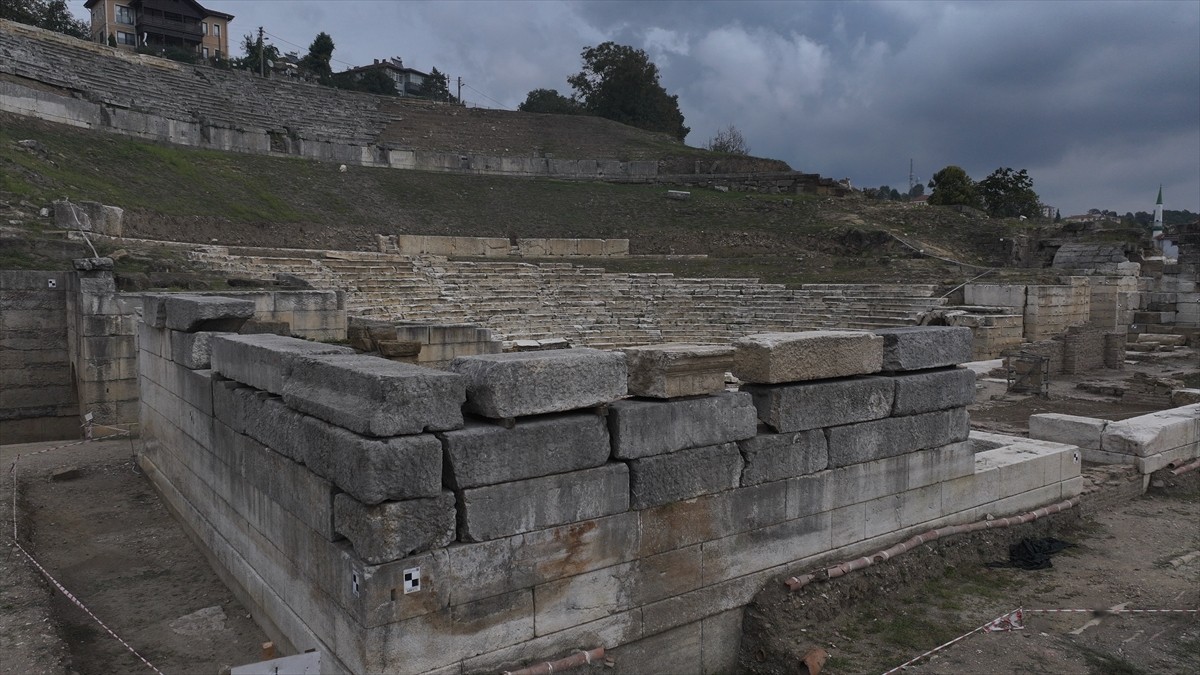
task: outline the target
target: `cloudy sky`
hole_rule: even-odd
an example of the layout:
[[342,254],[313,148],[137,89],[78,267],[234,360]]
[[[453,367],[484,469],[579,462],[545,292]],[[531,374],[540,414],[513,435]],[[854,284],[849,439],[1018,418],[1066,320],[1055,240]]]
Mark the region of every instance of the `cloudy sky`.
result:
[[[534,87],[570,92],[565,78],[580,69],[580,50],[610,40],[644,49],[660,68],[663,87],[678,96],[692,145],[703,145],[720,128],[732,123],[743,132],[754,154],[786,160],[794,169],[852,180],[855,185],[907,188],[910,158],[920,183],[947,164],[961,165],[977,181],[999,166],[1027,169],[1042,200],[1069,215],[1093,208],[1150,212],[1161,182],[1167,208],[1200,211],[1200,1],[936,2],[625,2],[620,0],[511,2],[500,0],[405,2],[394,0],[206,0],[206,7],[234,14],[233,36],[249,33],[261,25],[280,50],[305,52],[319,30],[333,36],[335,70],[397,55],[417,70],[436,68],[466,82],[462,97],[471,105],[514,109]],[[81,18],[83,0],[71,0]]]

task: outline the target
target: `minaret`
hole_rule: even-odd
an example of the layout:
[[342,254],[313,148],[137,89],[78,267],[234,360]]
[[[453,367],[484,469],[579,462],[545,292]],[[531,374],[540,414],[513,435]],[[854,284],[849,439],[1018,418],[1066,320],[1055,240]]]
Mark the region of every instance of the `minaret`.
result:
[[1158,195],[1155,207],[1152,228],[1152,240],[1154,248],[1161,250],[1162,246],[1161,236],[1163,233],[1163,208],[1162,187],[1160,183]]

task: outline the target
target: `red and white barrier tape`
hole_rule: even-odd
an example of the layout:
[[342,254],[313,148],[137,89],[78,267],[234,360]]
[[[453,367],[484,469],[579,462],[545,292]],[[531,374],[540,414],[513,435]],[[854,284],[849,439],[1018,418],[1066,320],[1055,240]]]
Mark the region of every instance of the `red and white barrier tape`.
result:
[[1024,613],[1089,613],[1099,615],[1133,613],[1200,613],[1199,609],[1024,609]]
[[[18,540],[17,477],[17,466],[22,455],[17,455],[11,466],[10,473],[12,477],[12,536],[13,544],[22,555],[66,598],[85,613],[111,636],[150,669],[159,675],[163,673],[110,628],[46,569],[37,560]],[[64,444],[30,453],[25,456],[30,456],[96,441],[128,436],[130,432],[128,431],[99,438]]]

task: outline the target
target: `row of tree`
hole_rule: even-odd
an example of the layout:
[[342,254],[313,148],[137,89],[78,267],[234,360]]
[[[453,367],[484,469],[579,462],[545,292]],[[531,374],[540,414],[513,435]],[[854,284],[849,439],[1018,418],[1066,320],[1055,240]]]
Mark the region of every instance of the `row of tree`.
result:
[[950,165],[935,173],[929,183],[931,193],[928,202],[935,205],[961,205],[983,210],[993,217],[1016,217],[1023,216],[1031,218],[1041,215],[1041,205],[1039,197],[1033,189],[1033,183],[1025,168],[1015,172],[1011,167],[999,168],[979,182],[974,181],[961,167]]
[[82,39],[90,39],[90,29],[87,23],[75,19],[64,0],[3,0],[0,4],[0,18],[70,35]]

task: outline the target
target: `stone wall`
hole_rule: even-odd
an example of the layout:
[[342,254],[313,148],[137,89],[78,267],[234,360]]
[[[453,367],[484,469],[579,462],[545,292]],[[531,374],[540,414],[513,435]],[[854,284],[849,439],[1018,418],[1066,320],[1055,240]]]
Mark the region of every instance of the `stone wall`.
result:
[[1029,438],[1072,444],[1080,448],[1085,460],[1098,463],[1135,465],[1141,474],[1150,474],[1170,465],[1179,466],[1200,456],[1200,403],[1156,412],[1115,422],[1109,420],[1059,414],[1036,414],[1029,418]]
[[606,257],[624,257],[629,255],[629,239],[529,238],[518,238],[512,241],[508,238],[423,235],[377,235],[380,252],[404,255],[431,255],[461,257],[517,257],[540,258],[575,257],[601,258]]
[[[185,319],[199,310],[177,302],[162,315],[148,307],[142,334],[143,440],[139,462],[177,516],[201,543],[215,565],[284,651],[319,649],[324,664],[351,672],[436,673],[497,672],[603,645],[617,672],[732,672],[736,663],[742,609],[761,588],[803,568],[867,552],[931,527],[1014,513],[1076,495],[1083,487],[1073,446],[969,432],[965,406],[974,396],[974,375],[954,365],[970,358],[970,331],[953,328],[903,329],[870,333],[826,332],[755,335],[723,348],[670,346],[614,352],[580,349],[464,357],[443,372],[349,353],[345,347],[263,335],[211,336],[209,363],[182,364],[172,358],[177,341],[197,342]],[[741,391],[724,392],[724,371],[731,368],[746,385]],[[216,299],[234,319],[249,314],[248,306]]]
[[5,271],[0,271],[0,439],[7,444],[75,437],[79,435],[79,411],[68,350],[68,332],[66,312],[69,273],[58,271]]
[[[68,292],[66,308],[70,360],[74,373],[81,415],[91,413],[93,424],[127,429],[137,425],[138,419],[137,351],[135,333],[136,311],[140,306],[140,295],[126,295],[117,292],[112,271],[112,261],[106,258],[77,260],[78,270],[68,276]],[[90,261],[102,261],[95,265]]]
[[1062,333],[1070,326],[1085,325],[1090,319],[1091,292],[1088,277],[1068,277],[1066,285],[967,284],[964,288],[964,302],[969,305],[1011,308],[1022,311],[1024,338],[1033,341],[1046,339]]

